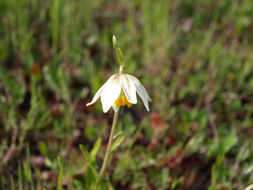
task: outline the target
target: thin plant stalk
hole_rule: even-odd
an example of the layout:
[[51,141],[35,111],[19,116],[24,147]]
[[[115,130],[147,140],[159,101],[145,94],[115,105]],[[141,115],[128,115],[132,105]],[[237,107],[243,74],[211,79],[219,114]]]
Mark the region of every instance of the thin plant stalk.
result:
[[113,121],[110,133],[109,140],[106,151],[105,156],[103,161],[102,166],[100,170],[96,185],[97,187],[100,182],[100,181],[103,176],[108,165],[110,155],[111,151],[111,149],[113,138],[115,131],[118,119],[119,114],[119,110],[115,112],[114,113]]

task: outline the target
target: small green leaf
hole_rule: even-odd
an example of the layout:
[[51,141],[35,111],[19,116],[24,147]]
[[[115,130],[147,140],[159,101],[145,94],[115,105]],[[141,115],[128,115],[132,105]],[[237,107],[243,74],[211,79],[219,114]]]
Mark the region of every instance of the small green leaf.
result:
[[120,65],[124,66],[125,64],[125,59],[121,50],[117,42],[117,40],[115,36],[113,34],[112,43],[113,41],[113,46],[116,51],[118,61],[120,64]]
[[79,147],[82,152],[84,157],[87,161],[88,162],[92,161],[91,160],[91,156],[85,146],[81,145],[79,145]]
[[90,157],[92,162],[95,161],[96,156],[101,146],[101,142],[102,142],[101,138],[98,138],[95,143],[92,150],[91,149]]
[[124,134],[123,133],[121,130],[120,132],[116,133],[113,137],[113,139],[115,139]]
[[90,185],[95,184],[96,180],[98,176],[98,174],[96,170],[93,166],[89,164],[86,171],[85,177],[86,183]]
[[124,141],[125,137],[124,135],[120,136],[119,136],[112,145],[111,152],[112,152]]
[[31,182],[32,180],[32,176],[31,165],[29,161],[30,159],[30,151],[28,147],[26,150],[26,154],[27,158],[24,163],[23,166],[24,172],[24,176],[27,181]]
[[224,139],[223,137],[223,142],[222,140],[224,154],[228,153],[236,144],[238,140],[238,138],[236,132],[233,130],[229,132],[228,137],[227,135]]

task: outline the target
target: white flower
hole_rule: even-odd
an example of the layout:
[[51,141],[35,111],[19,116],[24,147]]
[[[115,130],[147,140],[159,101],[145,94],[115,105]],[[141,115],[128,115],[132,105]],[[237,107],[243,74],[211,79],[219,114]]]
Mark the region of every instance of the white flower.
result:
[[149,110],[149,106],[148,102],[152,100],[151,99],[148,94],[145,88],[144,87],[137,78],[129,74],[117,73],[110,77],[104,85],[99,89],[90,103],[86,104],[86,106],[93,104],[97,101],[100,96],[101,98],[102,105],[103,109],[104,114],[105,113],[113,106],[114,110],[118,111],[119,107],[127,105],[129,108],[133,104],[137,103],[136,91],[142,100],[148,112]]

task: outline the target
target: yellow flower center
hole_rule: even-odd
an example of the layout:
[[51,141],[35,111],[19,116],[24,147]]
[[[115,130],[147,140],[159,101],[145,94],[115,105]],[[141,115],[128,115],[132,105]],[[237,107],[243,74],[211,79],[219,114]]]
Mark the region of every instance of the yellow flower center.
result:
[[119,107],[127,105],[128,108],[132,106],[133,105],[129,102],[128,101],[126,97],[127,96],[122,95],[124,96],[119,96],[114,103],[117,107]]

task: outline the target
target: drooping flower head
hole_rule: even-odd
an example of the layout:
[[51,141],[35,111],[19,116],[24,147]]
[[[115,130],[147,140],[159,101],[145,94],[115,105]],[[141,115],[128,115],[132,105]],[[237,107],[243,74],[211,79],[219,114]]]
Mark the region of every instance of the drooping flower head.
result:
[[138,95],[139,95],[143,102],[145,107],[146,107],[147,111],[149,111],[149,101],[151,101],[151,99],[148,94],[145,88],[144,87],[137,78],[129,74],[125,74],[120,72],[111,76],[101,88],[99,89],[90,103],[86,104],[86,106],[93,104],[101,97],[101,101],[103,109],[104,114],[105,113],[112,107],[113,107],[114,111],[118,111],[119,107],[124,106],[131,107],[132,105],[137,103],[137,100],[136,91]]

